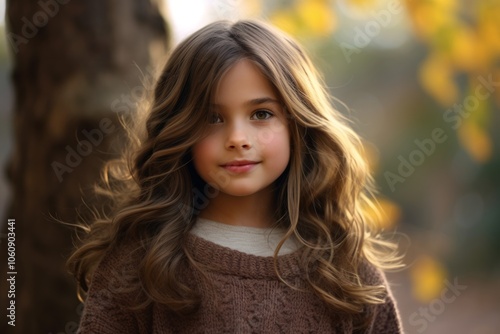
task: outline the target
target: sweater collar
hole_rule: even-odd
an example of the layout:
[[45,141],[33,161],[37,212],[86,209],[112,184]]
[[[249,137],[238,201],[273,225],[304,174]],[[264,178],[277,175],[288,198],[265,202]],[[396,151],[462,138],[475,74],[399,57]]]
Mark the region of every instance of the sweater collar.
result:
[[[189,232],[186,239],[186,245],[190,255],[195,261],[209,270],[228,275],[233,275],[247,278],[266,279],[278,279],[274,267],[274,257],[264,257],[248,254],[222,246],[216,244],[199,237]],[[283,279],[288,279],[296,277],[302,277],[305,272],[300,264],[301,249],[290,254],[278,256],[277,261],[279,271]]]

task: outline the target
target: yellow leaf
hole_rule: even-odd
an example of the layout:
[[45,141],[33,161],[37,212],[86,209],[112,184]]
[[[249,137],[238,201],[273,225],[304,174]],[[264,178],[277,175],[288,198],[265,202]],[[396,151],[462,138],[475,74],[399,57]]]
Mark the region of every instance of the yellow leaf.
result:
[[390,228],[394,227],[401,217],[401,210],[397,204],[387,199],[378,198],[378,200],[381,212],[381,216],[382,220],[379,222],[379,226],[384,229]]
[[469,120],[465,120],[465,121],[458,129],[458,137],[462,145],[474,160],[483,163],[487,161],[491,158],[493,147],[491,139],[487,132],[476,123]]
[[470,71],[483,69],[487,67],[489,60],[487,45],[481,42],[475,32],[473,32],[471,28],[461,25],[463,26],[457,26],[453,33],[453,38],[451,48],[451,57],[456,67],[465,71]]
[[389,229],[395,226],[401,217],[401,210],[397,204],[387,199],[383,198],[377,198],[376,203],[372,206],[366,206],[364,210],[368,220],[368,223],[379,229]]
[[293,36],[297,36],[298,29],[297,24],[292,12],[288,11],[276,11],[270,18],[271,23],[275,25],[277,27]]
[[457,100],[458,94],[458,90],[453,78],[453,70],[449,62],[443,57],[434,53],[425,60],[419,72],[419,78],[422,85],[425,90],[439,102],[444,106],[450,106]]
[[458,4],[457,0],[432,0],[430,1],[422,1],[424,2],[428,2],[432,3],[438,8],[443,11],[456,11],[458,8]]
[[353,5],[360,8],[367,10],[370,10],[374,8],[379,1],[377,0],[349,0],[348,2]]
[[496,14],[495,16],[490,13],[485,14],[479,16],[478,23],[478,32],[481,38],[482,45],[486,46],[490,52],[494,55],[500,55],[500,10],[496,10]]
[[334,31],[337,25],[337,19],[335,14],[328,1],[324,0],[303,0],[298,3],[296,10],[298,17],[306,30],[316,36],[322,36],[330,34]]
[[436,0],[432,1],[414,1],[408,3],[408,11],[413,21],[418,34],[425,39],[430,40],[434,38],[436,34],[443,29],[443,28],[452,24],[456,21],[455,14],[455,6],[454,1],[442,0]]
[[479,93],[479,87],[487,92],[483,82],[475,75],[469,77],[469,87],[468,94],[464,99],[462,105],[463,110],[462,119],[462,123],[457,130],[458,138],[460,143],[473,159],[479,162],[485,162],[491,158],[493,147],[492,141],[486,129],[490,120],[489,95],[484,96]]
[[423,303],[427,303],[439,296],[444,287],[444,283],[447,275],[445,268],[440,263],[429,256],[420,256],[417,260],[415,264],[411,269],[411,278],[413,282],[413,294],[416,299]]

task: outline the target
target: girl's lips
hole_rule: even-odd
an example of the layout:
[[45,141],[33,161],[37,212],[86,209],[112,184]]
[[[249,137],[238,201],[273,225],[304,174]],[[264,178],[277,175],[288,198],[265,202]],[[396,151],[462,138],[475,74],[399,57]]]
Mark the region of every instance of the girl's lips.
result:
[[253,169],[260,162],[234,162],[236,163],[231,163],[224,165],[221,166],[228,171],[235,173],[242,173],[247,172]]

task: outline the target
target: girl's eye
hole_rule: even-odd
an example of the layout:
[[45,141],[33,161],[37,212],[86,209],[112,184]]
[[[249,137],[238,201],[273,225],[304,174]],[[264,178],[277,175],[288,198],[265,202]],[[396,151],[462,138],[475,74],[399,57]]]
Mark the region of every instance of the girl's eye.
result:
[[258,110],[253,114],[253,118],[257,119],[258,120],[265,120],[270,118],[274,116],[275,115],[271,112],[266,110]]
[[221,123],[222,121],[222,120],[219,114],[215,113],[214,112],[211,116],[210,123],[211,124]]

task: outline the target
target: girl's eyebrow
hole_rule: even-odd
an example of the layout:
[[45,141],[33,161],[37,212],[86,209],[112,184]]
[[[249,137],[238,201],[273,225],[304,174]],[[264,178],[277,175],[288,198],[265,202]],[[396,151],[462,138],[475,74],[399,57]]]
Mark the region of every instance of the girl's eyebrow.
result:
[[267,103],[273,103],[281,105],[281,103],[277,100],[270,97],[262,97],[254,99],[253,99],[245,103],[245,105],[250,106],[252,106]]
[[[267,103],[273,103],[277,104],[281,106],[281,102],[273,98],[269,97],[260,97],[248,101],[243,105],[248,106],[253,106],[262,104]],[[223,105],[212,103],[211,106],[214,107],[224,107]]]

